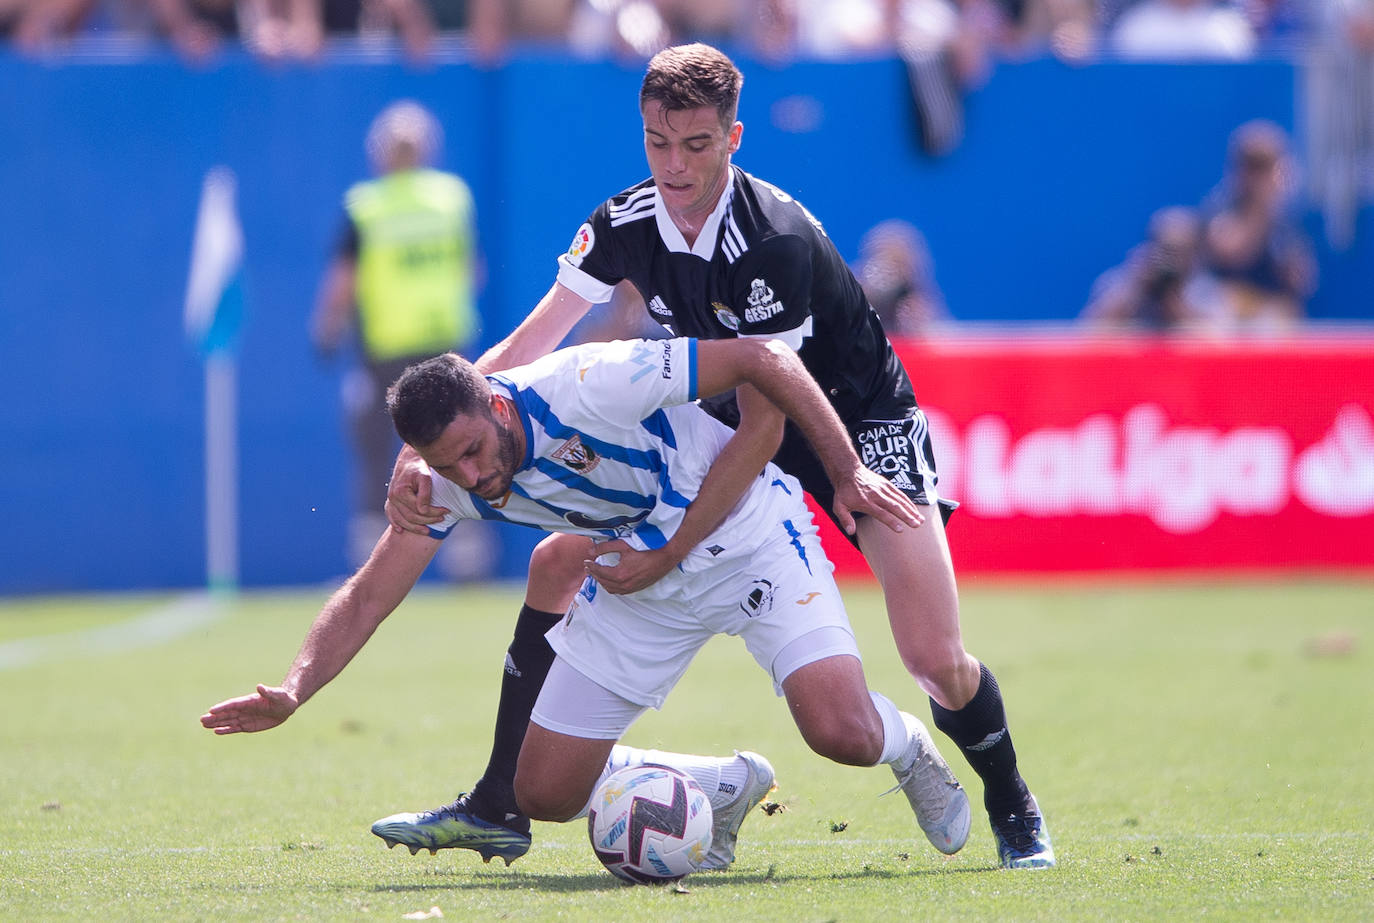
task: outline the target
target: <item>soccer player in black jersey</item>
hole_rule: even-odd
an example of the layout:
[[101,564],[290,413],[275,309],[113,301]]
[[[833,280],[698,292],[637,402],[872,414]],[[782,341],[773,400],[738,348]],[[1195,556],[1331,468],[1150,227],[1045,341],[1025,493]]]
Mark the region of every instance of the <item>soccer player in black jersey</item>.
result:
[[[651,316],[675,335],[701,338],[760,337],[782,340],[796,351],[846,423],[863,463],[887,477],[919,505],[954,505],[938,497],[931,442],[912,385],[860,287],[815,217],[788,194],[731,164],[744,130],[736,115],[742,76],[728,57],[710,46],[695,44],[666,49],[650,60],[639,99],[651,178],[606,200],[578,230],[551,289],[516,330],[477,362],[484,373],[526,362],[553,350],[594,304],[608,300],[615,284],[627,279],[639,291]],[[412,816],[415,841],[425,847],[465,847],[465,825],[486,836],[494,824],[522,836],[528,828],[514,801],[511,783],[528,715],[553,655],[542,635],[560,619],[586,575],[610,593],[630,593],[656,582],[719,523],[771,456],[829,511],[833,493],[818,460],[791,427],[781,442],[740,429],[715,462],[679,531],[660,548],[638,553],[617,540],[595,546],[583,537],[557,536],[544,541],[532,556],[526,597],[508,655],[491,762],[475,788],[445,808]],[[941,516],[928,516],[920,528],[893,531],[866,517],[850,536],[869,562],[885,593],[893,636],[904,664],[930,698],[935,724],[955,742],[980,777],[1000,862],[1011,869],[1052,867],[1054,853],[1040,809],[1020,776],[997,681],[989,669],[963,649],[956,586]],[[424,531],[444,513],[430,506],[428,473],[422,461],[403,452],[389,490],[387,509],[395,529]],[[728,403],[709,408],[728,423],[738,419],[738,407]],[[618,567],[604,567],[593,560],[609,550],[622,553]],[[746,387],[735,392],[738,404],[762,399]],[[393,818],[387,838],[398,837]]]

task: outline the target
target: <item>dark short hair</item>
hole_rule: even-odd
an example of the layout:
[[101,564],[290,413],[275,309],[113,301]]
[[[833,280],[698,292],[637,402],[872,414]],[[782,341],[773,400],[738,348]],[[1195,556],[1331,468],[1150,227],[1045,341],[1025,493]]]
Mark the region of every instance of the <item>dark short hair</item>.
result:
[[462,415],[471,415],[483,419],[490,417],[490,385],[471,363],[454,353],[447,353],[409,366],[387,390],[386,405],[400,439],[415,448],[432,444],[455,419]]
[[649,101],[658,101],[666,110],[675,111],[710,106],[716,110],[722,124],[727,130],[735,120],[743,77],[729,57],[714,47],[700,42],[667,48],[655,54],[649,62],[641,87],[640,98],[641,111]]

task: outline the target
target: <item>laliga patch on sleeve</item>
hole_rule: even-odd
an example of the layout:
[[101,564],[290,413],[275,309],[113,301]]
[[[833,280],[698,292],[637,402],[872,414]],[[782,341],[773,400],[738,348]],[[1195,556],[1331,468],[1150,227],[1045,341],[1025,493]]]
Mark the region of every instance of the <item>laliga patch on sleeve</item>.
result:
[[568,261],[577,268],[594,245],[594,236],[592,226],[588,223],[583,223],[576,233],[567,253]]

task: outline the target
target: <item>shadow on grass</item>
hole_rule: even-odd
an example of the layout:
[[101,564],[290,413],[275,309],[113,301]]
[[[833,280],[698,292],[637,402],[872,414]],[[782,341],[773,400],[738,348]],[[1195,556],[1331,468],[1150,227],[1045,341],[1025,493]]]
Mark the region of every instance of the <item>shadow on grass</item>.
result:
[[[463,892],[475,891],[538,890],[553,893],[615,891],[635,887],[605,874],[568,874],[473,872],[456,869],[450,872],[435,872],[433,882],[390,885],[376,884],[370,890],[383,893],[428,892],[443,890]],[[982,874],[1002,871],[999,865],[977,867],[889,869],[872,868],[812,873],[779,871],[774,867],[758,872],[709,872],[692,875],[682,883],[686,890],[702,890],[768,883],[790,883],[813,884],[852,880],[893,880],[950,875]],[[449,877],[463,880],[443,881]]]

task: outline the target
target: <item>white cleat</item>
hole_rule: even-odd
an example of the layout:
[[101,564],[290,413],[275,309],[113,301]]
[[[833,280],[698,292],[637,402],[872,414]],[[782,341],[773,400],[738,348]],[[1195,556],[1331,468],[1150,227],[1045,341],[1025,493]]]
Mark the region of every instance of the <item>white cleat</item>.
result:
[[736,757],[744,761],[748,769],[746,780],[734,800],[729,805],[713,810],[713,832],[711,846],[700,870],[718,870],[727,868],[734,861],[738,832],[750,812],[776,787],[773,767],[762,755],[749,751],[736,751]]
[[928,730],[920,720],[904,711],[902,716],[910,734],[908,750],[900,762],[909,765],[903,772],[893,768],[898,784],[892,791],[900,789],[906,794],[919,825],[931,843],[941,852],[950,855],[959,851],[967,842],[971,825],[971,811],[967,794],[936,747]]

